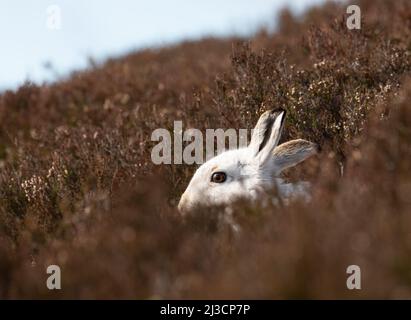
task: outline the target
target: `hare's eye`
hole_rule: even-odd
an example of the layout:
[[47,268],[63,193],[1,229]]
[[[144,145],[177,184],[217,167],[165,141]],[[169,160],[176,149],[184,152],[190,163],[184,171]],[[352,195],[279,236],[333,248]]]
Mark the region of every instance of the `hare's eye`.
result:
[[218,183],[222,183],[226,181],[226,177],[227,178],[225,173],[223,172],[216,172],[212,174],[211,178],[211,182]]

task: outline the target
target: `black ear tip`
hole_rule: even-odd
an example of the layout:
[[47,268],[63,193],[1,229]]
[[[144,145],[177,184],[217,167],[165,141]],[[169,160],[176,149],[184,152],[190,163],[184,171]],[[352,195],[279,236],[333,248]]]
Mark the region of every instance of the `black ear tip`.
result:
[[277,109],[273,109],[272,108],[271,113],[279,113],[283,112],[286,113],[286,110],[282,108],[275,108]]

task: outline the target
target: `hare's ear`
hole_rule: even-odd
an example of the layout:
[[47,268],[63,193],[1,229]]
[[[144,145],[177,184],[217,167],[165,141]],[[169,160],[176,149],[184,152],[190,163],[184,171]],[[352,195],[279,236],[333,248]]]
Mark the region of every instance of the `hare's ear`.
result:
[[275,165],[279,172],[280,172],[287,168],[294,166],[320,151],[320,149],[318,145],[314,143],[301,139],[292,140],[282,144],[276,147],[273,152],[274,160]]
[[254,129],[252,134],[251,141],[248,147],[251,151],[254,157],[256,157],[260,163],[264,163],[268,159],[272,158],[272,153],[274,149],[278,144],[281,134],[285,117],[285,110],[281,109],[267,111],[261,115]]

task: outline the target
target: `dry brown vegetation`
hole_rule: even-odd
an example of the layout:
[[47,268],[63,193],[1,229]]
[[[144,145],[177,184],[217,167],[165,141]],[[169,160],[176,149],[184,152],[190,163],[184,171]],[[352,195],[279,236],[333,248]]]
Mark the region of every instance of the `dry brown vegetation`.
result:
[[[278,33],[273,34],[263,31],[251,39],[208,39],[155,50],[141,51],[73,75],[67,80],[44,86],[27,84],[16,91],[3,93],[0,98],[0,298],[411,298],[411,83],[410,77],[411,3],[407,1],[364,0],[359,2],[363,15],[362,31],[349,31],[345,26],[345,6],[332,4],[313,9],[298,19],[286,11],[282,14]],[[284,207],[256,208],[244,203],[234,209],[233,218],[241,231],[236,233],[223,210],[217,208],[199,211],[182,220],[174,206],[196,167],[184,165],[154,165],[151,161],[151,132],[157,128],[171,128],[174,120],[183,120],[185,128],[251,128],[263,110],[283,106],[288,112],[284,139],[303,137],[321,144],[323,151],[319,156],[288,172],[287,178],[303,177],[314,183],[312,203],[297,203]],[[46,267],[57,263],[62,269],[62,291],[50,291],[45,287]],[[362,291],[351,291],[346,288],[346,267],[353,264],[360,265],[362,272]]]

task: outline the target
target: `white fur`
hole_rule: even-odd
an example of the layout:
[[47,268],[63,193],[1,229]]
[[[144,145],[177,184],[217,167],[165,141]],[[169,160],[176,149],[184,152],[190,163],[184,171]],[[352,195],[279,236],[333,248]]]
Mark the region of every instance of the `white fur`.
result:
[[[178,207],[181,212],[188,211],[197,205],[219,205],[228,204],[239,198],[244,198],[255,200],[266,190],[276,186],[280,197],[286,199],[296,196],[306,196],[308,183],[304,182],[294,183],[285,183],[279,176],[282,170],[304,160],[317,151],[316,144],[303,140],[296,140],[280,146],[276,155],[276,149],[282,130],[285,114],[284,110],[265,112],[259,119],[248,147],[224,152],[206,162],[198,168],[181,198]],[[222,183],[211,182],[211,175],[216,172],[225,172],[227,179]]]

